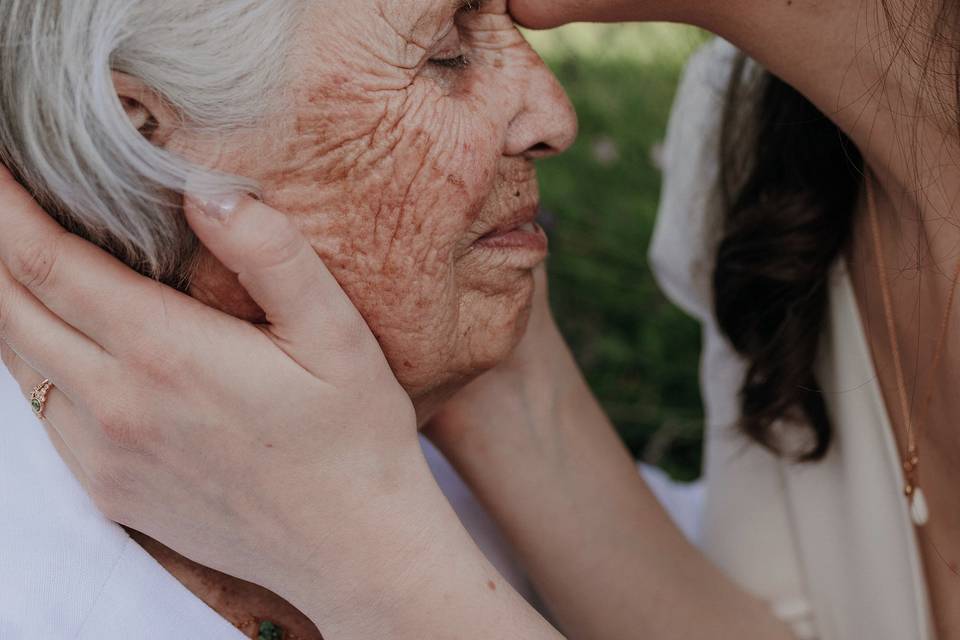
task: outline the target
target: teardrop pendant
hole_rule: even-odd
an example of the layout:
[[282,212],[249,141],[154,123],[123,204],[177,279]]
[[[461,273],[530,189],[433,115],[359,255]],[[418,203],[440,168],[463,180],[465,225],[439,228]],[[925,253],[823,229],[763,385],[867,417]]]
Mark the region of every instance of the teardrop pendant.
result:
[[918,528],[926,525],[929,519],[929,512],[927,503],[923,492],[921,488],[915,487],[912,492],[910,498],[910,514],[913,522]]

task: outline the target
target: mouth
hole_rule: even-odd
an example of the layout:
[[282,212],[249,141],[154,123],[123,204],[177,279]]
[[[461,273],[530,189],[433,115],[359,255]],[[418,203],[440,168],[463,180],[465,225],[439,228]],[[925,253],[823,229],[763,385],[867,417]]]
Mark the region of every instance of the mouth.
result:
[[474,241],[473,248],[490,250],[540,253],[545,255],[548,247],[548,241],[545,232],[536,222],[538,207],[532,206],[517,212],[514,216],[500,224]]

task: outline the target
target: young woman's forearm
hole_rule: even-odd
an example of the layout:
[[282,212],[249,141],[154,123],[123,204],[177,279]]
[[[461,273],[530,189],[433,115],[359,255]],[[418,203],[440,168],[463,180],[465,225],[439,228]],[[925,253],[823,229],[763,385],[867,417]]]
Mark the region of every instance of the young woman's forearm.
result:
[[[477,548],[436,484],[425,463],[416,462],[409,476],[399,479],[397,491],[383,494],[381,505],[366,504],[349,517],[350,525],[344,532],[343,552],[335,563],[307,561],[278,573],[281,584],[273,588],[303,610],[329,638],[412,640],[452,639],[473,640],[562,640],[562,636],[516,593]],[[330,552],[320,554],[329,559]],[[328,530],[317,535],[330,535]]]
[[555,332],[541,362],[527,366],[522,376],[507,380],[484,411],[459,412],[460,426],[431,433],[504,529],[564,632],[579,640],[610,640],[644,638],[789,638],[789,633],[760,602],[740,590],[683,537],[642,480],[631,458],[585,383],[559,333]]

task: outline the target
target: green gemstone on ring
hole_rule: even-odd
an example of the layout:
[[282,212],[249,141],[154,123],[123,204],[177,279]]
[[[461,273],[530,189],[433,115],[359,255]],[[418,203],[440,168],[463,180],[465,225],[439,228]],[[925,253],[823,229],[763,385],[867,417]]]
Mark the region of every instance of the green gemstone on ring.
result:
[[34,413],[39,414],[42,408],[42,406],[39,400],[38,399],[35,399],[31,400],[31,405],[33,409]]
[[258,640],[283,640],[284,634],[283,628],[271,621],[267,620],[263,620],[260,624],[259,629]]

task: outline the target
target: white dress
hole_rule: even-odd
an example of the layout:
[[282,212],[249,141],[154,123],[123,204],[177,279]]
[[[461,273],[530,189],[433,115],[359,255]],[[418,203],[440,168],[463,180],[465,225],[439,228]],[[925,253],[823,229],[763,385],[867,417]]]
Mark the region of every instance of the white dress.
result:
[[834,269],[831,281],[829,318],[817,364],[817,377],[824,390],[837,438],[824,462],[799,466],[777,458],[742,438],[733,426],[739,414],[737,395],[745,367],[718,330],[711,306],[711,274],[721,214],[714,188],[718,171],[717,143],[724,96],[734,49],[719,39],[707,46],[690,62],[673,112],[665,152],[665,184],[650,258],[663,289],[675,302],[702,322],[704,339],[700,378],[706,413],[705,506],[698,538],[707,555],[742,587],[768,602],[776,613],[791,624],[797,638],[827,640],[932,640],[934,635],[919,550],[902,491],[903,480],[896,446],[849,277],[842,261]]
[[[4,368],[0,366],[0,640],[170,640],[176,638],[204,640],[242,640],[246,637],[177,581],[118,526],[101,515],[59,457],[18,388]],[[426,456],[439,483],[474,539],[504,576],[528,599],[533,599],[533,592],[494,525],[450,466],[425,442]]]

